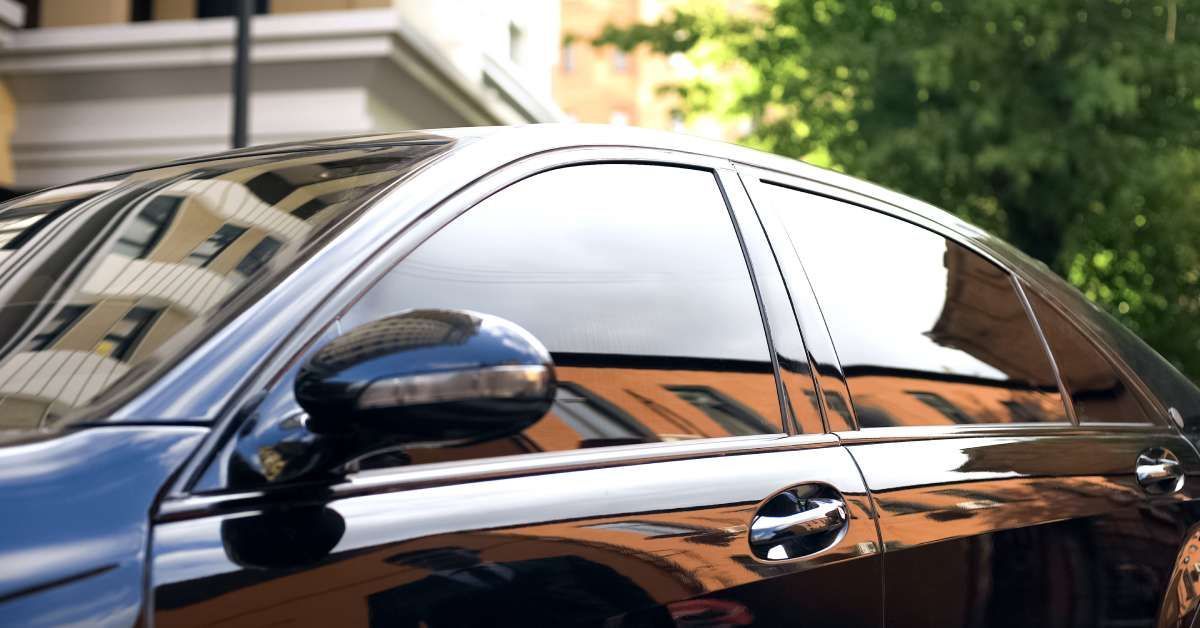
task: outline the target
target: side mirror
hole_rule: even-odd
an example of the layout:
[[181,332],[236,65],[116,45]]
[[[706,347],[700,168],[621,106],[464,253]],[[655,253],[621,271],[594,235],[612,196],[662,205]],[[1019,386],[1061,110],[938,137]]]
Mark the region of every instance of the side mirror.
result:
[[557,381],[549,352],[531,333],[502,318],[468,311],[426,309],[403,312],[357,327],[319,348],[301,368],[295,383],[296,400],[309,415],[308,430],[321,435],[369,435],[385,446],[459,444],[488,440],[514,434],[535,423],[551,409]]

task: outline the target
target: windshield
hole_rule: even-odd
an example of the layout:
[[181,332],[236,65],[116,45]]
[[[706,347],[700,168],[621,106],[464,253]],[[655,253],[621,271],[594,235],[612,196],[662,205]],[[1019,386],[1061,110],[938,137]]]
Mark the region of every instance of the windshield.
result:
[[142,363],[171,363],[193,340],[216,331],[210,322],[227,301],[254,284],[270,283],[317,239],[379,190],[446,147],[445,141],[381,146],[365,146],[229,157],[144,170],[40,192],[0,206],[0,430],[30,430],[62,424],[99,395],[113,392],[136,378],[123,376]]

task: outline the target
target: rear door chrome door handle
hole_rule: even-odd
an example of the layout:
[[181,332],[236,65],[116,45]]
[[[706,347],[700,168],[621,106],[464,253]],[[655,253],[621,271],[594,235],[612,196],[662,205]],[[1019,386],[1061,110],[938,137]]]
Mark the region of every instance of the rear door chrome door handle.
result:
[[795,558],[816,553],[836,544],[842,537],[849,524],[849,516],[845,502],[831,487],[820,485],[809,485],[791,489],[778,494],[763,504],[749,524],[749,543],[753,551],[759,558],[774,560]]
[[757,516],[752,520],[750,528],[750,541],[754,544],[777,543],[790,537],[803,536],[834,531],[845,525],[847,518],[844,502],[838,499],[820,498],[806,499],[807,509],[790,515],[782,516]]
[[1155,447],[1142,452],[1137,458],[1135,470],[1137,480],[1146,493],[1157,495],[1173,493],[1178,491],[1182,488],[1185,478],[1183,469],[1177,457],[1170,450]]

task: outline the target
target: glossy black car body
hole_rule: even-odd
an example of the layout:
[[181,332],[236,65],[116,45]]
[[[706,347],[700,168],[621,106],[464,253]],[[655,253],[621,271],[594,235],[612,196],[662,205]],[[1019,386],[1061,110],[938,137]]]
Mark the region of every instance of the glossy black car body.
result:
[[[1200,550],[1200,391],[1043,267],[944,212],[854,179],[762,153],[675,136],[623,129],[550,126],[405,134],[253,149],[68,186],[0,207],[0,415],[15,432],[0,449],[0,624],[219,625],[1011,626],[1188,625],[1196,611]],[[421,311],[474,312],[508,318],[547,344],[558,388],[547,418],[483,438],[398,444],[370,430],[352,441],[311,421],[297,399],[298,377],[334,340],[390,316]]]

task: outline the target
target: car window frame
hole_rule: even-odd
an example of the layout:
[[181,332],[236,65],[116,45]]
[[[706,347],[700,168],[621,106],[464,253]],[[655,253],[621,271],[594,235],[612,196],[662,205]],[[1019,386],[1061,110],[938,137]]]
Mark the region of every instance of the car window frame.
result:
[[[341,317],[398,264],[435,233],[490,196],[522,180],[547,171],[588,164],[621,163],[677,167],[710,172],[722,196],[734,228],[759,309],[781,409],[780,431],[775,433],[627,445],[426,464],[366,471],[362,475],[405,478],[443,472],[475,478],[473,468],[482,473],[495,473],[494,469],[573,468],[578,464],[593,466],[611,458],[613,464],[631,464],[651,461],[761,451],[765,449],[802,447],[809,443],[827,443],[829,432],[797,434],[782,385],[774,341],[743,230],[757,226],[746,223],[746,213],[736,211],[738,191],[729,184],[738,180],[736,170],[728,159],[702,154],[638,146],[568,146],[531,155],[498,166],[459,187],[447,190],[412,220],[398,227],[361,267],[352,272],[299,327],[293,329],[286,344],[264,360],[253,380],[216,422],[213,435],[180,474],[168,493],[173,499],[189,495],[211,466],[222,463],[222,456],[240,424],[267,392],[286,378],[287,372],[337,326]],[[375,205],[386,205],[389,200],[380,198]],[[342,484],[353,484],[355,474]],[[231,489],[224,480],[221,490]]]
[[[1164,418],[1167,414],[1155,397],[1119,355],[1104,342],[1095,337],[1070,309],[1048,294],[1048,291],[1037,289],[1030,280],[1022,277],[1015,270],[1011,272],[1016,276],[1018,285],[1022,292],[1022,297],[1028,302],[1027,293],[1032,292],[1040,298],[1060,317],[1079,333],[1083,339],[1117,374],[1125,384],[1129,385],[1136,401],[1146,413],[1149,420],[1145,422],[1131,421],[1116,422],[1094,421],[1087,421],[1080,417],[1076,419],[1079,426],[1102,428],[1109,426],[1121,428],[1155,425],[1171,425]],[[1029,302],[1029,308],[1041,335],[1042,322],[1036,311]],[[1073,414],[1076,414],[1073,399],[1070,404]],[[1049,346],[1048,338],[1044,341]],[[1055,360],[1057,370],[1057,358]]]
[[[735,166],[744,183],[756,210],[767,227],[771,241],[782,243],[778,248],[786,249],[792,246],[785,229],[773,212],[762,204],[758,186],[775,185],[873,211],[941,236],[994,264],[1008,274],[1052,366],[1069,422],[1041,423],[1003,423],[937,426],[899,426],[863,428],[859,424],[852,403],[850,409],[854,422],[853,430],[833,432],[858,441],[928,438],[939,436],[973,436],[1016,431],[1041,434],[1093,434],[1121,432],[1175,433],[1176,429],[1165,420],[1166,412],[1142,382],[1116,353],[1087,330],[1069,310],[1045,291],[1037,288],[1037,279],[948,226],[894,204],[815,179],[739,162]],[[1026,294],[1026,290],[1033,290],[1083,333],[1086,340],[1099,351],[1130,385],[1138,401],[1148,412],[1151,422],[1080,422],[1059,369],[1056,355],[1049,345],[1041,325]],[[793,266],[788,281],[803,281],[803,287],[790,286],[791,292],[812,300],[808,308],[813,314],[805,324],[810,328],[802,330],[806,339],[817,337],[816,344],[835,344],[808,276],[804,271],[799,254],[793,250],[783,254]],[[844,391],[849,400],[849,384],[834,350],[832,356],[838,372],[838,392]]]

